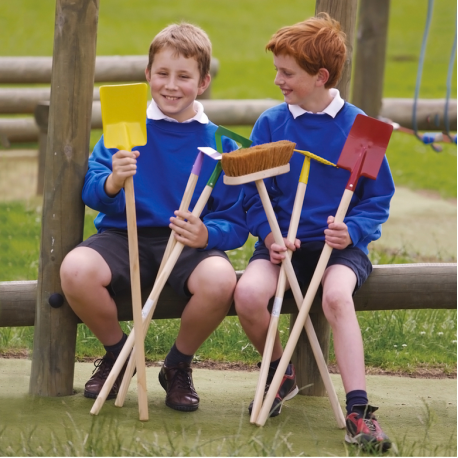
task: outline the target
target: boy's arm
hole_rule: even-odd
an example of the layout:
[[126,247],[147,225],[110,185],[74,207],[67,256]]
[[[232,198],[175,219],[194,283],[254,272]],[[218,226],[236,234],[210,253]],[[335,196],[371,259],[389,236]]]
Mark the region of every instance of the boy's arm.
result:
[[388,163],[385,157],[376,180],[372,180],[364,177],[361,178],[357,186],[350,208],[344,221],[348,228],[348,231],[354,246],[367,237],[372,236],[380,231],[380,225],[384,223],[388,218],[391,198],[394,196],[395,187]]
[[[206,228],[208,235],[207,245],[204,249],[210,249],[214,248],[225,251],[237,248],[243,246],[249,236],[249,231],[246,222],[246,213],[243,205],[244,195],[243,186],[230,186],[223,183],[223,172],[215,186],[206,208],[202,214],[202,220]],[[223,136],[222,141],[223,152],[229,152],[238,149],[237,144],[232,140]]]
[[244,192],[242,186],[229,186],[223,185],[226,189],[222,196],[212,202],[212,206],[216,209],[208,213],[202,218],[208,232],[208,240],[206,249],[216,248],[224,251],[238,248],[244,245],[249,235],[249,231],[246,222],[246,214],[243,206]]
[[125,209],[125,197],[123,188],[116,195],[112,197],[108,195],[105,185],[108,178],[112,173],[112,158],[115,151],[105,148],[102,137],[96,145],[93,152],[90,157],[88,163],[88,170],[86,174],[82,194],[82,198],[85,204],[93,209],[108,215],[123,212]]

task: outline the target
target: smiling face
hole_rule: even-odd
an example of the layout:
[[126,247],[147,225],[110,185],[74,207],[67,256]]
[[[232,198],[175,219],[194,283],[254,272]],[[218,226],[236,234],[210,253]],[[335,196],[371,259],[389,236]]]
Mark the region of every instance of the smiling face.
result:
[[193,106],[195,100],[197,96],[203,93],[210,83],[210,75],[206,75],[201,81],[197,60],[194,58],[186,58],[168,46],[156,53],[150,69],[147,68],[145,72],[147,80],[150,86],[152,97],[162,112],[167,116],[181,122],[185,121],[193,117],[195,113]]
[[307,111],[316,112],[324,110],[329,104],[332,99],[329,94],[329,92],[324,86],[329,76],[329,72],[325,68],[320,69],[316,75],[311,75],[298,65],[294,57],[284,54],[274,55],[274,64],[277,73],[274,82],[280,89],[284,97],[284,101],[291,105],[297,105]]

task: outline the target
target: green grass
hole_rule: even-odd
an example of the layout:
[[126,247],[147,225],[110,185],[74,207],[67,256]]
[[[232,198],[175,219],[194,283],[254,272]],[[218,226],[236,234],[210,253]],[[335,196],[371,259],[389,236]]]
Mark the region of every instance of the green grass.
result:
[[[274,72],[271,55],[264,51],[264,46],[272,34],[280,27],[295,23],[314,14],[315,1],[289,0],[286,8],[274,0],[266,0],[262,2],[242,0],[175,0],[164,3],[150,0],[112,0],[100,3],[97,39],[97,55],[119,55],[146,54],[149,44],[156,33],[170,23],[185,20],[201,26],[208,32],[213,44],[213,55],[220,60],[220,72],[214,82],[214,98],[272,98],[281,99],[281,94],[273,84]],[[399,0],[390,4],[390,15],[384,88],[384,97],[413,97],[417,67],[427,10],[427,0]],[[14,56],[51,56],[53,48],[55,7],[55,0],[18,0],[3,3],[0,19],[0,39],[3,55]],[[451,0],[443,0],[435,3],[420,95],[426,98],[445,98],[445,84],[454,31],[456,15],[456,3]],[[456,99],[456,72],[455,68],[452,94]]]
[[[165,423],[161,431],[148,431],[148,424],[137,422],[132,426],[124,419],[109,417],[93,417],[89,423],[74,419],[74,411],[62,415],[63,421],[54,429],[47,425],[31,426],[26,423],[15,427],[8,425],[0,429],[0,455],[5,457],[14,456],[58,456],[62,457],[85,456],[142,456],[175,457],[210,456],[215,457],[228,456],[329,456],[330,445],[320,446],[314,444],[312,455],[310,450],[297,450],[292,442],[294,438],[287,423],[280,423],[271,434],[265,434],[261,428],[253,429],[245,428],[243,414],[235,431],[232,425],[225,425],[226,432],[224,436],[208,439],[208,433],[189,426],[184,426],[175,421],[172,425]],[[333,448],[343,454],[335,456],[366,457],[436,457],[456,456],[456,432],[439,444],[431,438],[437,430],[438,413],[423,401],[424,406],[418,417],[420,425],[415,438],[403,436],[403,430],[391,437],[394,442],[391,450],[384,454],[377,450],[363,451],[357,447],[345,444]],[[301,434],[310,434],[305,423],[305,431]],[[55,410],[63,410],[55,405]]]

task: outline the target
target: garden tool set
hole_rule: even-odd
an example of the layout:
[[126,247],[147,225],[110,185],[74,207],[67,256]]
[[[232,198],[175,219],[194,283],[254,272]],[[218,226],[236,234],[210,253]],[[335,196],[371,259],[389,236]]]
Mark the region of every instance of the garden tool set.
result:
[[[274,300],[250,421],[260,426],[264,425],[301,332],[305,328],[339,428],[345,428],[345,420],[315,332],[308,314],[333,249],[325,244],[309,286],[304,298],[291,262],[291,250],[283,259]],[[199,176],[204,154],[217,161],[215,168],[192,212],[196,216],[200,216],[222,171],[225,185],[239,185],[255,181],[276,245],[284,246],[284,241],[263,179],[287,173],[290,169],[289,163],[294,151],[305,155],[293,207],[287,239],[291,242],[295,240],[308,179],[311,159],[330,166],[336,165],[309,152],[295,149],[295,144],[286,140],[250,147],[251,141],[220,126],[215,135],[218,152],[208,147],[200,147],[180,205],[180,210],[188,209]],[[91,414],[97,415],[130,355],[129,360],[115,405],[122,407],[130,381],[136,366],[140,420],[148,420],[148,414],[144,365],[144,338],[162,290],[184,247],[171,233],[162,262],[151,293],[142,310],[140,288],[133,188],[133,180],[126,180],[126,198],[132,285],[132,299],[134,327],[125,344],[91,410]],[[392,131],[392,126],[367,116],[357,115],[336,166],[350,171],[350,176],[335,217],[336,224],[344,220],[359,178],[363,176],[376,180]],[[145,92],[141,104],[135,105],[138,115],[127,116],[131,112],[126,109],[124,119],[120,111],[110,106],[111,116],[103,117],[111,93],[114,100],[118,95],[101,89],[102,113],[104,125],[105,146],[127,150],[146,143],[146,134],[140,128],[140,124],[145,125]],[[264,392],[286,285],[288,279],[299,313],[268,391]],[[241,143],[242,149],[229,153],[222,153],[222,135]],[[130,88],[141,85],[106,86],[106,88]],[[132,105],[133,96],[129,94],[128,99]],[[126,96],[120,92],[119,99]]]

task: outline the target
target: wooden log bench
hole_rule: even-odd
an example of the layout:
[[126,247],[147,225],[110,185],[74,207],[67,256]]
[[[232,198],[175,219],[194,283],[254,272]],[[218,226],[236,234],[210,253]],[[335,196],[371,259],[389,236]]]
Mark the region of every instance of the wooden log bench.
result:
[[[376,265],[370,277],[354,297],[356,311],[396,310],[401,309],[455,309],[457,305],[457,264],[445,263],[439,264],[416,264]],[[35,313],[37,298],[37,281],[14,281],[10,282],[0,282],[0,327],[33,326],[35,322]],[[325,395],[324,387],[305,333],[303,331],[293,359],[296,365],[299,386],[313,385],[300,393],[308,395]],[[167,284],[160,297],[153,319],[174,319],[180,317],[187,301],[175,293]],[[311,309],[310,316],[325,356],[327,357],[329,349],[330,331],[321,309],[320,298],[316,297]],[[130,296],[117,298],[120,321],[132,320]],[[286,294],[281,314],[290,314],[293,323],[298,309],[291,294]],[[143,291],[143,300],[145,303],[150,291]],[[60,314],[66,306],[61,309],[53,309],[51,313]],[[233,305],[227,316],[236,315]],[[238,279],[243,272],[237,272]]]

